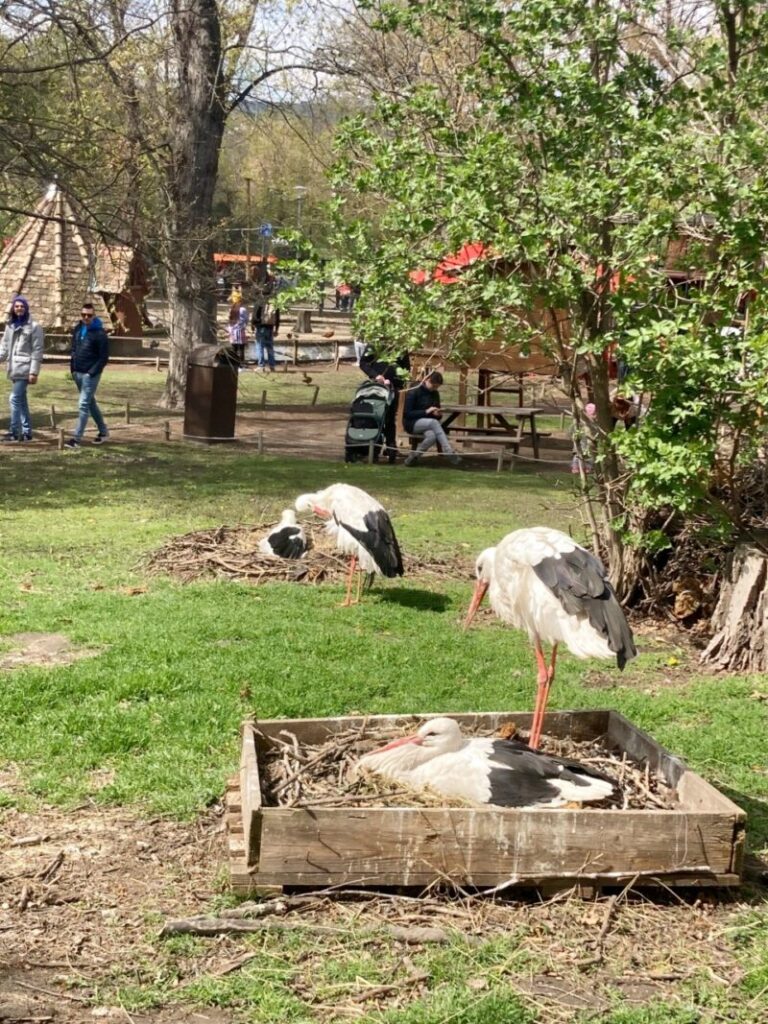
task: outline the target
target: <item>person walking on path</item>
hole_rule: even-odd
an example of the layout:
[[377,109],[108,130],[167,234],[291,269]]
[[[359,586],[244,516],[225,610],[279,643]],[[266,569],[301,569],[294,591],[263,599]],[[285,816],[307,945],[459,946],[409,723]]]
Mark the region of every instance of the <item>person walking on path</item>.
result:
[[64,443],[66,448],[79,449],[90,415],[96,424],[97,436],[92,443],[99,446],[109,438],[109,431],[95,398],[102,372],[109,359],[109,340],[100,318],[96,316],[92,303],[85,302],[82,307],[81,320],[73,329],[70,362],[71,373],[80,395],[79,401],[78,418],[73,437]]
[[274,338],[278,335],[280,324],[280,312],[274,301],[275,285],[275,277],[269,276],[263,285],[259,296],[254,307],[253,320],[254,325],[258,367],[266,370],[267,362],[271,373],[275,371]]
[[11,382],[9,431],[1,439],[8,443],[32,441],[32,429],[27,394],[28,385],[37,382],[43,354],[44,338],[42,327],[30,317],[28,301],[19,295],[14,298],[11,309],[11,314],[0,342],[0,363],[7,362],[6,374]]
[[360,368],[370,379],[391,389],[393,397],[386,410],[384,421],[384,434],[386,454],[389,464],[395,464],[397,457],[397,415],[399,403],[399,395],[409,375],[411,364],[407,350],[391,360],[379,358],[373,346],[366,346],[359,361]]
[[459,465],[462,461],[459,455],[454,451],[440,422],[442,413],[438,388],[443,382],[443,375],[437,371],[433,371],[423,380],[419,386],[409,391],[406,396],[403,421],[406,431],[411,434],[423,435],[423,439],[414,451],[409,454],[405,460],[404,465],[409,466],[415,465],[423,453],[436,444],[453,465]]

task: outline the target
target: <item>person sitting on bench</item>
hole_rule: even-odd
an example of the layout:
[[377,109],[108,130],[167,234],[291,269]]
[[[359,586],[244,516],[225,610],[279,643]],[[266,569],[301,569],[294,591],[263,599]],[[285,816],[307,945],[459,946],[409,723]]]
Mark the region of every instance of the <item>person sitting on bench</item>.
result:
[[404,465],[411,466],[417,463],[423,453],[436,444],[453,465],[459,465],[462,460],[454,451],[440,422],[442,413],[438,388],[443,382],[443,375],[436,370],[424,378],[420,385],[407,392],[404,411],[404,426],[408,433],[416,435],[423,435],[423,439],[405,460]]

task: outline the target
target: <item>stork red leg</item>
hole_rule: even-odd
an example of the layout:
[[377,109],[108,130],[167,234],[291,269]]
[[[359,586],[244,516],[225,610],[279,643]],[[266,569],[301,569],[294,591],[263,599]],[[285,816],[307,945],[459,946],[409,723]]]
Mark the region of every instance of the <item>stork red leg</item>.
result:
[[357,562],[357,555],[351,555],[347,577],[346,596],[341,606],[345,607],[349,606],[353,603],[351,597],[353,579]]
[[[547,710],[547,704],[549,701],[549,690],[552,685],[552,681],[555,677],[555,664],[557,661],[557,643],[552,643],[552,654],[547,672],[547,679],[540,691],[541,699],[537,695],[537,703],[539,718],[535,729],[531,729],[530,744],[537,751],[542,737],[542,728],[544,725],[544,716]],[[544,662],[544,657],[542,654],[542,662],[539,667],[540,675]]]
[[545,703],[548,690],[549,672],[540,641],[536,637],[535,644],[535,653],[538,671],[537,676],[537,693],[528,745],[533,749],[537,748],[540,735]]

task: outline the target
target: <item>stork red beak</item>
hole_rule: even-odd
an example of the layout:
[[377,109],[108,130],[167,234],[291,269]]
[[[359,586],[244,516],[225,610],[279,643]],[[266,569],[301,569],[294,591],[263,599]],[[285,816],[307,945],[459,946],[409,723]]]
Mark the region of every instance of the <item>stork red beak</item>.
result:
[[319,506],[313,504],[312,508],[313,512],[320,517],[325,519],[329,519],[332,515],[331,511]]
[[482,579],[478,579],[476,583],[475,590],[466,615],[463,627],[466,630],[470,625],[481,604],[489,586],[488,582]]
[[423,738],[417,733],[409,736],[402,737],[392,741],[376,751],[376,753],[379,753],[405,745],[410,743],[420,745],[423,743]]

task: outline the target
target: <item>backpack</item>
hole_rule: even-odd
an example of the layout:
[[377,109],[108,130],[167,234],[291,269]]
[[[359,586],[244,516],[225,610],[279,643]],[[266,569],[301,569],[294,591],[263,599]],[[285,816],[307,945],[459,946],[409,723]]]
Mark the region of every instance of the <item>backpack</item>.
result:
[[267,301],[261,306],[261,312],[260,321],[262,325],[271,326],[275,326],[277,321],[277,309],[273,302]]

